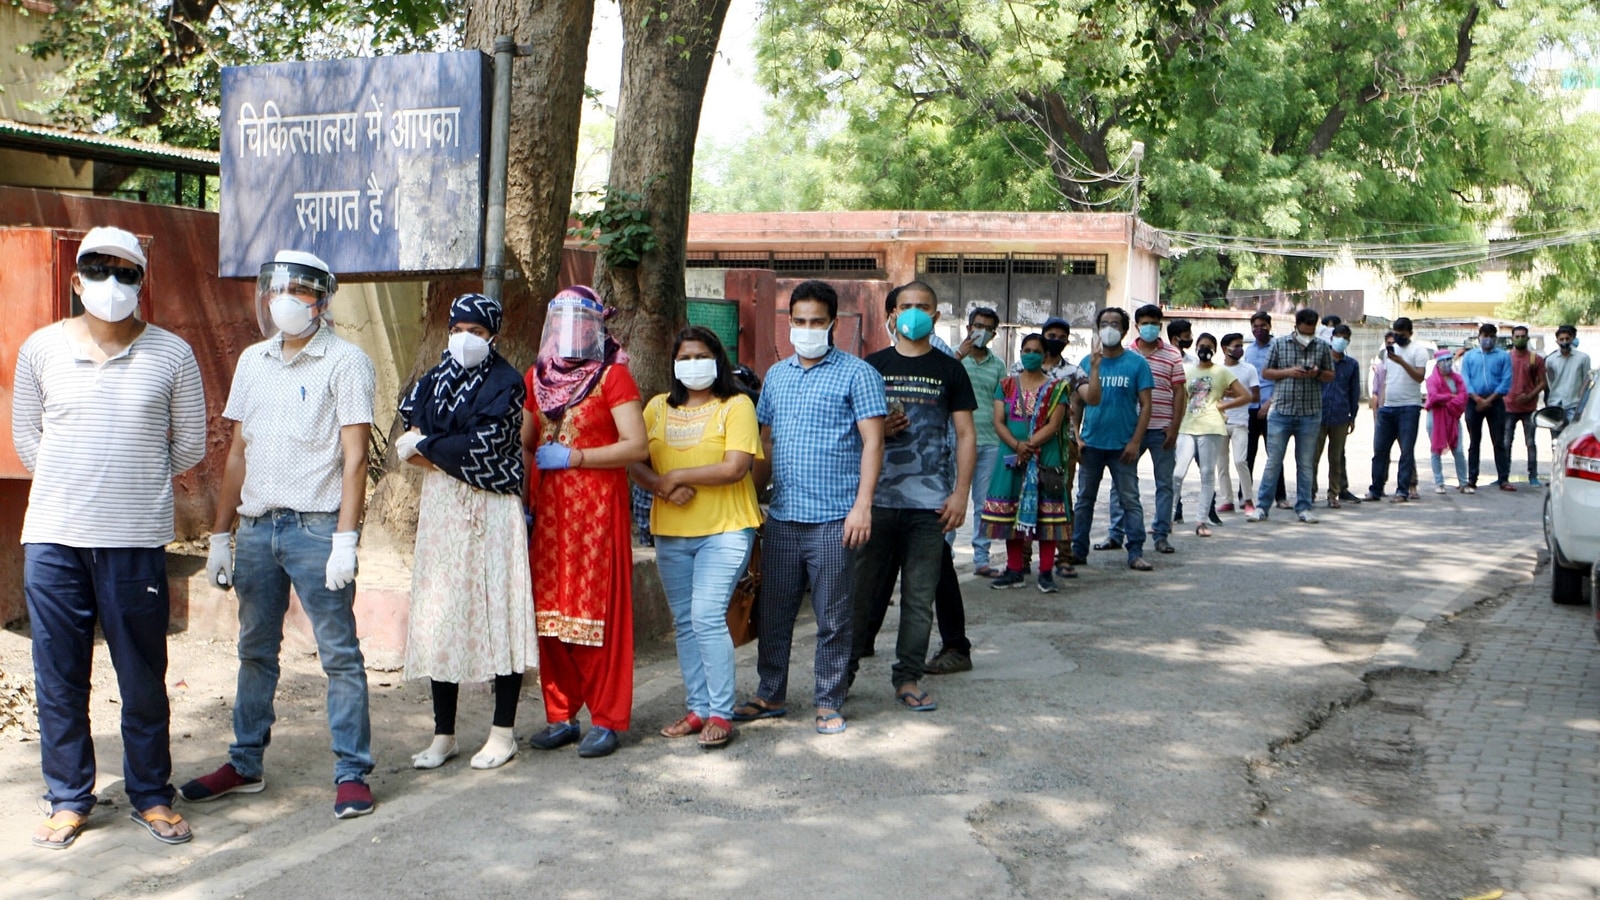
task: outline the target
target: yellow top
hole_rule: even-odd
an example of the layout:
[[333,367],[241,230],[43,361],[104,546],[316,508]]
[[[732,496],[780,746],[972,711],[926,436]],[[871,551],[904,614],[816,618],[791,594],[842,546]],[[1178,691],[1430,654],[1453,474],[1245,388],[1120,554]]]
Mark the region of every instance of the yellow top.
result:
[[[754,405],[747,396],[738,393],[726,400],[715,399],[700,407],[669,407],[665,394],[654,396],[644,410],[652,468],[658,473],[722,463],[728,450],[744,452],[759,458],[762,454]],[[748,473],[736,483],[718,486],[695,486],[696,496],[682,508],[657,497],[652,505],[651,531],[655,536],[698,537],[757,527],[762,523],[752,475]]]

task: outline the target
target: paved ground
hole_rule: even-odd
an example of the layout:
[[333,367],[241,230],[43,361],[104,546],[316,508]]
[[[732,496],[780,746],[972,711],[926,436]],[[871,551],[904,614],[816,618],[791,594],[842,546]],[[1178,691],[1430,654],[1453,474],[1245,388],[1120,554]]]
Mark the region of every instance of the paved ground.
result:
[[[0,733],[0,864],[7,896],[275,896],[338,892],[360,896],[691,896],[714,890],[771,898],[809,890],[871,896],[1186,897],[1466,897],[1501,886],[1538,898],[1595,884],[1594,819],[1600,788],[1589,750],[1595,728],[1592,638],[1581,611],[1550,608],[1530,579],[1541,494],[1428,495],[1423,504],[1332,510],[1313,528],[1280,517],[1248,527],[1236,516],[1209,541],[1180,531],[1154,574],[1132,573],[1104,552],[1057,596],[965,585],[977,670],[927,682],[942,708],[924,716],[894,709],[888,679],[890,625],[846,706],[851,730],[837,738],[814,735],[808,717],[810,625],[797,643],[790,718],[745,726],[733,746],[715,754],[653,735],[680,712],[681,686],[669,647],[655,647],[640,660],[634,729],[617,755],[600,761],[529,751],[498,772],[472,772],[464,763],[487,728],[488,693],[464,692],[461,760],[431,773],[403,767],[431,731],[425,687],[372,673],[378,812],[367,819],[335,822],[320,680],[313,658],[287,659],[265,794],[181,807],[198,836],[183,848],[160,847],[130,823],[116,770],[115,701],[108,681],[94,696],[104,803],[76,848],[53,854],[26,845],[37,816],[37,744]],[[221,761],[229,733],[232,645],[173,638],[174,753],[180,781]],[[1427,661],[1466,655],[1447,676],[1369,673],[1405,616],[1443,595],[1502,605],[1406,640]],[[0,673],[26,673],[26,640],[0,632]],[[520,734],[543,723],[536,689],[525,695]],[[754,687],[752,646],[740,651],[740,695]]]

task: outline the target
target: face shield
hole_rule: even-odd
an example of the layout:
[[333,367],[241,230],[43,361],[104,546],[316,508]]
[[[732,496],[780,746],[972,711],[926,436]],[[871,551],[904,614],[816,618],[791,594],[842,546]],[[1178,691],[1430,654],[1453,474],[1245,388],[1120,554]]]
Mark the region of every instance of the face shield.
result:
[[604,315],[598,304],[574,295],[563,293],[552,300],[549,306],[540,343],[539,357],[545,359],[556,359],[600,361],[604,359],[606,334],[604,326]]
[[257,280],[256,309],[258,323],[264,336],[269,339],[280,333],[290,338],[300,337],[317,327],[323,321],[332,321],[328,314],[329,301],[337,286],[336,278],[322,261],[311,254],[292,251],[281,251],[273,262],[263,265]]

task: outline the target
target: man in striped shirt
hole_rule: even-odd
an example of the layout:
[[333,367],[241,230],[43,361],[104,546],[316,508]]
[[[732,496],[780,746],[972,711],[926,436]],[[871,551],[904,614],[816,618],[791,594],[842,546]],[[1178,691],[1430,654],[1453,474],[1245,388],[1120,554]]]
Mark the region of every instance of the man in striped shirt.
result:
[[165,844],[190,841],[190,827],[171,808],[170,710],[165,685],[169,608],[165,545],[174,539],[172,477],[202,461],[206,445],[206,410],[200,373],[190,347],[175,335],[133,316],[147,264],[135,235],[114,228],[94,228],[84,235],[71,284],[85,312],[32,334],[18,353],[12,414],[13,440],[20,460],[34,474],[21,539],[25,549],[24,590],[31,625],[43,773],[52,815],[34,831],[33,844],[53,850],[71,846],[95,805],[95,763],[88,707],[95,626],[98,622],[110,652],[120,691],[125,785],[134,820]]

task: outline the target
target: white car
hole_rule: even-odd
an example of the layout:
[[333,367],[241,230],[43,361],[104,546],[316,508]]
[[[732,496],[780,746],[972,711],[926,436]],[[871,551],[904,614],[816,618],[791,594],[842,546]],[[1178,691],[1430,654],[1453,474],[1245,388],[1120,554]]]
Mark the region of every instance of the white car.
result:
[[1553,459],[1543,515],[1544,532],[1552,566],[1552,601],[1559,604],[1582,604],[1593,591],[1592,574],[1600,560],[1600,435],[1600,402],[1593,402],[1593,383],[1592,379],[1574,420],[1561,427],[1559,410],[1553,408],[1539,412],[1538,423],[1554,431]]

